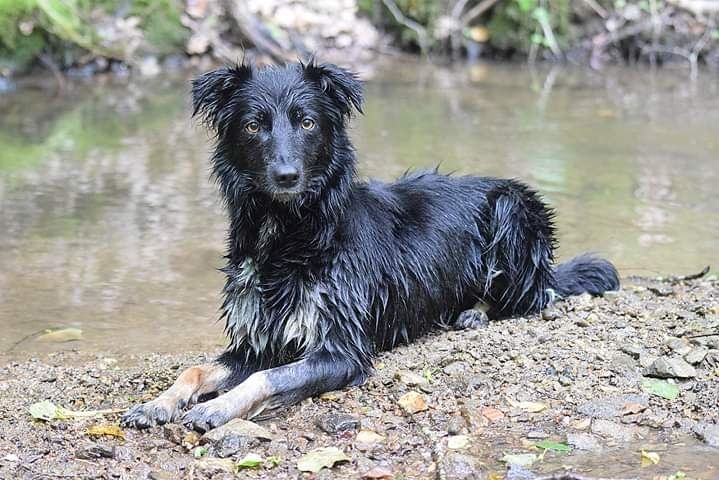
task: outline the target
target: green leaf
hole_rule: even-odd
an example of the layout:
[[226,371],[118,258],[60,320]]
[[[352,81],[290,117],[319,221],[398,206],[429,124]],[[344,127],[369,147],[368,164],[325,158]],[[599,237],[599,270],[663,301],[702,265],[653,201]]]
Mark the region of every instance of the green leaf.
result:
[[526,453],[524,454],[506,454],[502,457],[501,461],[508,464],[512,464],[521,466],[526,467],[531,466],[538,458],[537,454]]
[[541,449],[562,452],[571,452],[571,447],[564,443],[551,441],[549,440],[545,440],[535,444],[536,447]]
[[676,399],[679,395],[679,387],[675,385],[662,380],[648,379],[642,383],[641,388],[644,391],[650,394],[655,395],[670,400]]
[[519,8],[523,13],[527,13],[531,11],[535,8],[536,8],[536,0],[517,0],[517,4]]
[[531,36],[531,42],[534,44],[541,45],[545,43],[544,41],[544,37],[542,34],[534,32]]
[[532,15],[540,24],[545,25],[550,25],[550,15],[548,11],[543,7],[538,7],[533,11]]
[[32,405],[28,409],[32,417],[39,420],[48,421],[56,419],[61,419],[59,415],[59,411],[58,407],[48,400],[43,400],[45,401],[38,402]]
[[254,468],[261,466],[265,461],[262,457],[258,455],[253,453],[249,453],[244,457],[237,463],[237,469]]
[[200,458],[205,457],[208,453],[208,447],[204,446],[199,446],[195,448],[193,452],[193,456],[196,458]]
[[297,461],[297,467],[300,471],[317,473],[324,468],[330,468],[336,463],[351,460],[344,453],[343,451],[335,447],[324,447],[315,449],[309,452]]
[[266,458],[266,463],[270,463],[271,468],[279,465],[282,461],[281,457],[277,456],[270,456]]

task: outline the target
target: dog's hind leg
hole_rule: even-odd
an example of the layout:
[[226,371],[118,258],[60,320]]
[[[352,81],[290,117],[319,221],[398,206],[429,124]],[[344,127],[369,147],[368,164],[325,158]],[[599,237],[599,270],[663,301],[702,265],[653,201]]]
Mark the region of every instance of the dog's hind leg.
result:
[[340,356],[317,352],[304,359],[286,365],[257,372],[251,375],[241,384],[219,397],[197,405],[184,415],[183,423],[190,428],[200,431],[208,431],[238,417],[252,418],[265,411],[293,404],[311,396],[338,389],[348,385],[355,385],[363,382],[368,373],[368,368],[362,368],[352,361]]
[[210,363],[189,368],[183,371],[170,388],[153,400],[136,406],[123,415],[120,423],[124,426],[129,426],[137,428],[147,428],[151,426],[164,424],[177,419],[184,408],[196,402],[200,396],[215,392],[226,380],[233,373],[230,369],[220,363]]

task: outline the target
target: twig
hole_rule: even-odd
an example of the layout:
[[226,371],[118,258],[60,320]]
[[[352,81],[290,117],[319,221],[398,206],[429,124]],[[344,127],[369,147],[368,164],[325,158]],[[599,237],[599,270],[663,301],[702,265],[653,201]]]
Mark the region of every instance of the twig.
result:
[[697,338],[701,338],[713,336],[719,336],[719,330],[718,330],[714,332],[708,332],[697,334],[692,335],[688,335],[687,338],[691,338],[692,339]]
[[225,0],[226,9],[234,20],[243,36],[249,40],[261,51],[269,55],[274,61],[281,62],[293,61],[295,59],[293,55],[282,48],[273,40],[262,33],[258,28],[262,23],[252,14],[243,7],[244,3],[239,1]]
[[692,274],[690,274],[682,276],[675,277],[675,280],[678,281],[693,280],[701,278],[705,276],[710,272],[711,267],[712,266],[708,265],[707,266],[703,268],[700,272]]
[[427,55],[429,43],[428,40],[428,35],[426,29],[421,25],[415,21],[405,16],[393,0],[382,0],[383,3],[393,16],[396,21],[401,24],[414,31],[418,38],[420,49],[424,55]]
[[476,18],[494,6],[499,0],[483,0],[478,4],[473,7],[464,14],[461,18],[460,23],[462,27],[466,26],[470,23]]
[[607,10],[594,0],[584,0],[586,4],[588,4],[598,15],[604,19],[606,19],[609,15],[607,11]]
[[66,87],[66,82],[63,74],[61,71],[49,55],[42,54],[38,57],[41,62],[44,65],[50,70],[57,83],[58,87],[58,91],[61,93],[65,91]]
[[557,42],[555,37],[550,23],[545,16],[538,15],[534,18],[536,18],[540,25],[543,31],[545,39],[546,39],[552,52],[557,59],[563,59],[563,54]]

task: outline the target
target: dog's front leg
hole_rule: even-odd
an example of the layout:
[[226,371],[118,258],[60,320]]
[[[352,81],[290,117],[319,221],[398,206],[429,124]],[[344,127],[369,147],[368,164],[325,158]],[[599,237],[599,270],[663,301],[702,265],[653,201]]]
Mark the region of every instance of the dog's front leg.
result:
[[367,370],[349,360],[322,353],[314,353],[305,359],[279,367],[257,372],[249,376],[244,382],[221,396],[193,407],[183,418],[183,423],[190,428],[201,431],[208,431],[238,417],[252,418],[265,410],[293,404],[311,396],[338,389],[351,384],[359,384],[366,378]]
[[211,363],[188,368],[182,372],[170,388],[153,400],[143,404],[137,405],[124,414],[121,420],[122,425],[138,428],[147,428],[154,425],[161,425],[173,421],[179,417],[183,408],[195,402],[202,395],[215,392],[222,383],[232,374],[232,370],[219,363]]

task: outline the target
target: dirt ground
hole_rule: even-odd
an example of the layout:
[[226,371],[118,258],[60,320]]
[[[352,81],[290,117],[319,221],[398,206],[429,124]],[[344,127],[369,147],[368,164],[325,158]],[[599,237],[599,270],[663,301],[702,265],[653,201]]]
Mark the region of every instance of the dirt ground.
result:
[[[201,439],[177,424],[141,431],[123,430],[124,438],[89,435],[93,426],[117,425],[121,413],[107,413],[98,417],[39,421],[30,416],[29,405],[45,400],[74,411],[112,409],[116,412],[153,397],[169,385],[181,369],[211,357],[217,352],[124,358],[65,352],[23,362],[9,362],[0,369],[0,479],[79,478],[292,478],[497,479],[582,478],[719,479],[719,280],[707,277],[698,280],[666,279],[627,279],[622,291],[599,298],[580,296],[558,304],[539,316],[494,322],[481,330],[435,333],[421,342],[378,356],[375,375],[364,385],[310,399],[258,424],[262,430],[243,423],[213,439]],[[319,447],[338,447],[348,459],[314,474],[299,471],[298,460]],[[261,457],[259,466],[239,469],[249,453]]]

